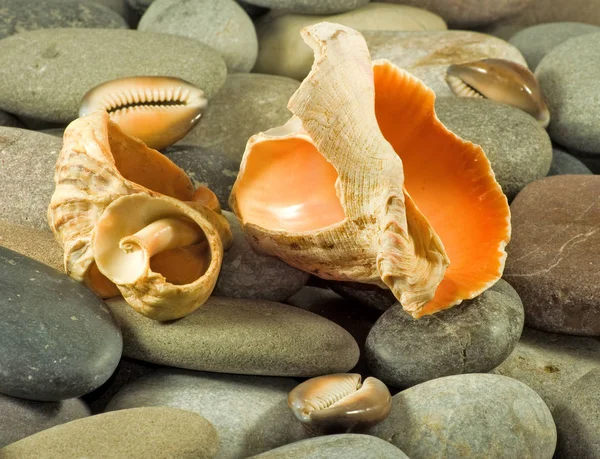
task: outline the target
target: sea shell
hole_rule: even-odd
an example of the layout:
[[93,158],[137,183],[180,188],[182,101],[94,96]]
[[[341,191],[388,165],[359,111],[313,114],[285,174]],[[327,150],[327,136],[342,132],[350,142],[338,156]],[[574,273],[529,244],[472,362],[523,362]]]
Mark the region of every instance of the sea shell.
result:
[[550,114],[545,102],[541,89],[533,73],[525,67],[514,62],[502,59],[494,59],[490,58],[461,64],[450,65],[447,70],[446,81],[453,92],[457,95],[463,97],[479,97],[486,98],[517,107],[533,116],[543,127],[547,127],[550,121]]
[[117,123],[126,134],[140,139],[150,148],[161,149],[170,145],[183,138],[199,120],[207,104],[203,91],[182,79],[171,77],[138,76],[117,79],[103,83],[88,91],[82,100],[79,111],[79,116],[85,116],[97,110],[104,110],[108,112],[112,120]]
[[417,79],[386,61],[378,61],[372,66],[364,38],[354,30],[335,24],[321,23],[304,29],[303,38],[315,50],[315,62],[310,74],[290,100],[289,107],[295,116],[285,125],[257,135],[249,140],[230,201],[255,249],[277,256],[289,264],[326,279],[363,282],[389,288],[407,311],[416,318],[453,306],[484,291],[501,277],[510,230],[508,203],[481,148],[459,138],[445,128],[435,116],[433,92]]
[[[201,305],[211,293],[218,276],[224,250],[231,242],[231,233],[225,217],[220,214],[220,209],[207,207],[204,199],[194,201],[194,187],[185,173],[168,159],[142,142],[125,134],[106,112],[98,111],[72,122],[65,131],[63,147],[58,157],[55,174],[56,187],[48,211],[48,223],[65,251],[65,271],[73,278],[84,282],[104,298],[122,294],[129,304],[144,315],[159,320],[167,320],[182,317]],[[125,250],[111,251],[113,243],[118,247],[122,239],[133,235],[147,226],[152,227],[138,237],[138,246],[132,250],[132,238],[123,242]],[[170,230],[174,238],[153,247],[141,246],[157,237],[171,237]],[[129,278],[119,277],[117,258],[124,263],[120,266],[131,271]],[[196,237],[181,237],[182,226],[188,227],[186,233],[195,233]],[[133,252],[137,264],[128,260],[126,250]],[[165,218],[183,220],[182,224],[172,221],[165,225]],[[205,190],[200,195],[209,196]]]

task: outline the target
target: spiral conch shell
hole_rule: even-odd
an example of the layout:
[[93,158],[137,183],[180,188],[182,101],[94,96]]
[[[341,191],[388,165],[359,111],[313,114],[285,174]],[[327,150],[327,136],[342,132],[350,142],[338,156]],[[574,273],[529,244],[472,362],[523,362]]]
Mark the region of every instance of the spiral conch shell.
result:
[[459,138],[444,127],[434,114],[434,93],[417,79],[386,61],[371,62],[365,41],[358,32],[338,24],[320,23],[303,29],[303,39],[314,49],[315,61],[310,73],[287,104],[294,116],[286,125],[253,136],[248,143],[230,201],[255,249],[277,256],[289,264],[326,279],[363,282],[389,288],[407,311],[416,318],[453,306],[484,291],[501,277],[510,230],[508,203],[481,148]]
[[220,268],[224,250],[231,242],[232,237],[225,217],[221,215],[212,193],[206,189],[195,190],[188,176],[168,159],[142,142],[125,134],[105,111],[97,111],[72,122],[65,131],[63,146],[57,161],[55,176],[56,187],[48,211],[49,224],[65,253],[65,271],[72,277],[85,283],[104,298],[122,294],[126,301],[140,313],[156,320],[176,319],[190,313],[204,303],[214,288]]

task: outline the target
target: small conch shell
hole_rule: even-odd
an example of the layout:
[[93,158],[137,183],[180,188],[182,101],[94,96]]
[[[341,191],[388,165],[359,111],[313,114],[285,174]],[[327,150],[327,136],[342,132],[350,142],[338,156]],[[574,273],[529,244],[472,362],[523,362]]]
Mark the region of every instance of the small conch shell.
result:
[[477,295],[495,283],[502,274],[510,227],[508,204],[481,148],[459,138],[444,127],[434,115],[434,93],[417,79],[386,61],[372,63],[363,37],[356,31],[336,24],[320,23],[302,30],[304,39],[315,50],[315,62],[310,73],[287,104],[294,116],[286,125],[255,135],[249,140],[230,200],[231,207],[240,219],[250,242],[258,250],[276,256],[291,265],[325,279],[363,282],[390,289],[406,310],[415,318],[450,307]]
[[137,76],[117,79],[103,83],[93,88],[83,97],[79,111],[79,116],[85,116],[97,110],[104,110],[108,112],[112,120],[117,123],[126,134],[140,139],[150,148],[161,149],[174,143],[184,137],[200,118],[207,104],[203,91],[188,82],[178,78],[172,77]]
[[157,151],[149,148],[141,141],[125,134],[106,112],[99,111],[71,122],[65,131],[63,145],[56,164],[55,179],[56,187],[48,211],[49,225],[64,249],[66,273],[76,280],[82,281],[104,298],[122,294],[129,304],[144,315],[159,320],[168,320],[182,317],[203,304],[212,291],[219,273],[224,250],[231,242],[232,237],[227,222],[207,190],[202,188],[197,197],[192,183],[186,173]]
[[546,104],[540,87],[533,73],[525,67],[512,61],[491,58],[460,64],[452,64],[447,68],[446,80],[452,91],[457,95],[463,97],[477,97],[486,98],[517,107],[533,116],[543,127],[547,127],[550,121],[550,114]]

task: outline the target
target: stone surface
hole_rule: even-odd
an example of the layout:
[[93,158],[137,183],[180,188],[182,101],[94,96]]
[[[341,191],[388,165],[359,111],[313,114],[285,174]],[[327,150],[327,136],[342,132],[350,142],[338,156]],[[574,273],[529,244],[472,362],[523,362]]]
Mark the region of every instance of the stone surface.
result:
[[215,374],[171,369],[164,369],[141,379],[126,387],[114,397],[106,409],[114,410],[144,406],[167,406],[186,409],[199,414],[208,420],[216,428],[220,442],[219,459],[236,459],[259,453],[306,437],[307,433],[287,405],[288,392],[297,385],[296,381],[285,378],[277,378]]
[[195,145],[173,145],[163,150],[164,155],[184,170],[193,181],[196,187],[202,185],[206,186],[215,193],[220,203],[222,209],[228,209],[228,200],[233,185],[237,177],[239,167],[239,163],[219,152]]
[[334,291],[343,297],[350,300],[355,301],[363,305],[383,311],[387,310],[397,302],[397,300],[391,291],[379,287],[374,285],[355,282],[327,281],[326,285]]
[[212,296],[202,307],[180,320],[169,323],[161,323],[147,318],[136,312],[121,299],[108,300],[107,304],[114,312],[123,331],[124,343],[124,355],[149,362],[190,369],[229,373],[280,376],[310,376],[347,371],[355,365],[359,356],[358,346],[350,334],[337,325],[317,315],[286,305],[265,301],[222,298]]
[[216,97],[211,100],[200,122],[177,144],[189,144],[198,145],[222,153],[235,161],[239,165],[249,138],[253,135],[284,124],[293,115],[287,108],[288,101],[299,86],[299,82],[292,79],[269,75],[255,74],[232,74],[227,77],[224,87]]
[[450,376],[429,381],[410,388],[393,396],[393,404],[390,416],[366,432],[393,443],[412,459],[425,459],[447,457],[463,457],[551,459],[556,446],[556,429],[550,412],[540,397],[526,385],[513,379],[497,375],[480,374]]
[[563,459],[575,458],[580,459],[595,459],[600,457],[600,368],[589,372],[574,383],[566,392],[563,401],[557,408],[554,414],[558,433],[558,441],[556,459]]
[[524,315],[522,303],[513,288],[501,279],[492,287],[474,299],[435,314],[415,320],[398,304],[387,310],[376,323],[369,334],[366,344],[366,357],[372,374],[387,384],[396,387],[406,387],[444,376],[465,373],[483,373],[493,369],[508,357],[517,343],[523,329]]
[[587,175],[592,174],[592,171],[580,160],[559,148],[555,146],[553,148],[553,157],[551,167],[547,176],[573,174],[580,174]]
[[426,9],[439,15],[453,28],[470,28],[492,23],[508,16],[514,15],[524,9],[534,1],[532,0],[470,0],[466,1],[462,0],[381,0],[384,2],[408,5]]
[[332,16],[318,16],[291,14],[280,14],[276,12],[270,12],[256,23],[259,43],[259,51],[256,65],[253,71],[258,72],[286,76],[299,80],[303,80],[310,70],[313,62],[313,53],[311,48],[305,44],[301,37],[300,32],[306,26],[323,21],[338,23],[355,29],[361,32],[369,30],[446,30],[446,25],[440,17],[425,10],[401,5],[392,5],[373,2],[352,11]]
[[294,294],[304,286],[309,278],[309,274],[292,267],[277,258],[255,252],[248,242],[237,217],[233,213],[225,211],[223,213],[228,220],[233,236],[233,244],[224,254],[222,265],[213,295],[231,298],[256,299],[275,301],[284,301]]
[[79,103],[86,92],[100,83],[117,78],[141,75],[159,75],[179,77],[200,87],[209,99],[221,88],[226,76],[226,65],[217,52],[195,40],[169,35],[127,30],[79,29],[54,29],[26,32],[0,40],[0,59],[4,64],[0,69],[0,108],[18,115],[24,115],[54,122],[65,123],[77,117]]
[[596,76],[600,68],[600,32],[572,38],[551,50],[538,65],[535,74],[544,93],[551,115],[551,121],[548,127],[548,132],[552,140],[565,147],[580,151],[600,154],[600,132],[597,121],[600,117],[600,105],[596,102],[600,97],[600,81]]
[[600,200],[600,177],[593,175],[565,175],[545,178],[530,185],[523,190],[511,205],[512,223],[512,239],[507,248],[508,254],[504,277],[517,291],[522,299],[525,310],[526,324],[540,330],[578,335],[600,336],[600,256]]
[[525,58],[530,69],[534,71],[542,58],[555,47],[574,37],[596,32],[600,32],[600,27],[588,24],[577,22],[557,22],[555,23],[541,24],[526,28],[520,31],[510,38],[509,42],[514,46],[519,49]]
[[100,459],[119,458],[146,459],[150,457],[158,459],[182,458],[207,459],[215,457],[217,452],[219,439],[214,428],[206,419],[192,412],[168,407],[151,407],[126,410],[92,416],[54,427],[19,441],[0,450],[1,459],[32,459],[49,458],[76,459],[87,457]]
[[154,0],[139,21],[138,30],[178,35],[194,39],[217,50],[226,63],[229,72],[249,72],[255,64],[258,49],[258,44],[253,22],[243,9],[233,0],[190,0],[186,1],[174,0]]
[[367,4],[370,0],[244,0],[248,3],[276,10],[284,10],[287,12],[309,15],[330,14],[340,13],[352,10]]
[[91,0],[39,0],[34,3],[28,1],[18,0],[3,0],[0,12],[0,39],[26,31],[44,29],[67,28],[102,28],[107,29],[128,28],[125,19],[109,8]]
[[62,140],[49,135],[16,128],[0,127],[0,162],[2,169],[2,180],[0,180],[0,215],[3,221],[39,229],[49,230],[46,216],[49,203],[54,190],[54,171],[57,158],[62,145]]
[[600,155],[593,153],[584,153],[570,150],[573,155],[579,160],[595,174],[600,174]]
[[525,327],[521,338],[512,354],[499,366],[491,372],[516,379],[526,384],[538,393],[552,412],[564,399],[568,404],[568,398],[565,398],[565,391],[572,383],[589,371],[595,368],[600,368],[600,341],[591,338],[570,336],[543,332]]
[[59,271],[64,272],[63,250],[50,231],[31,228],[16,224],[0,220],[0,246],[10,249],[47,265]]
[[9,127],[23,128],[24,124],[17,118],[10,114],[1,110],[0,111],[0,126]]
[[380,30],[363,32],[373,60],[380,59],[387,59],[397,66],[408,71],[420,79],[435,92],[437,97],[454,96],[445,80],[447,68],[451,64],[459,64],[487,58],[494,58],[510,60],[525,66],[525,60],[518,49],[506,42],[494,37],[475,32],[451,30],[445,31],[409,32]]
[[0,394],[0,448],[39,432],[58,425],[88,416],[90,412],[87,406],[80,399],[70,399],[59,402],[43,402],[20,399]]
[[8,249],[0,247],[0,308],[2,319],[0,323],[0,365],[0,393],[22,398],[44,401],[55,401],[80,396],[95,389],[104,383],[114,371],[121,356],[122,344],[121,334],[110,312],[96,295],[86,287],[49,267]]
[[491,164],[497,180],[510,201],[514,198],[519,191],[529,183],[545,177],[550,169],[552,158],[552,144],[546,132],[532,116],[514,107],[485,99],[450,97],[436,100],[435,108],[437,116],[447,128],[465,140],[481,145]]
[[118,13],[122,17],[129,23],[131,23],[132,15],[130,10],[127,4],[127,0],[94,0],[95,2],[105,6]]
[[352,457],[357,458],[400,459],[409,459],[404,453],[389,443],[372,436],[360,434],[336,434],[307,439],[292,443],[252,457],[253,459],[347,459]]

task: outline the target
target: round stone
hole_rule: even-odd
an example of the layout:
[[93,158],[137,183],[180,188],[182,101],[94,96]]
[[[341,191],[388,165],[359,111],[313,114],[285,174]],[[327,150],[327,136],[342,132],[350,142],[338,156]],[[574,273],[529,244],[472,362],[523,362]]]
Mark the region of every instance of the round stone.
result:
[[508,254],[504,277],[517,291],[524,302],[526,325],[545,331],[578,335],[600,336],[600,259],[598,255],[600,251],[600,175],[563,175],[551,177],[532,183],[521,192],[511,205],[513,237],[507,248]]
[[295,417],[287,405],[288,394],[297,384],[296,380],[281,378],[219,374],[170,369],[161,369],[153,374],[140,379],[122,389],[107,406],[107,411],[150,406],[166,406],[185,409],[196,413],[207,419],[216,429],[220,441],[219,458],[244,458],[309,436],[303,426]]
[[349,333],[334,323],[319,316],[295,307],[267,301],[231,299],[212,296],[204,305],[189,315],[172,323],[162,323],[146,318],[127,305],[123,299],[111,299],[106,302],[114,313],[123,331],[125,356],[159,364],[190,369],[226,373],[277,376],[295,376],[308,377],[351,370],[357,362],[359,355],[358,345]]
[[23,128],[25,127],[23,123],[19,119],[8,113],[4,111],[0,110],[0,126],[9,127]]
[[165,407],[146,407],[101,414],[77,420],[43,431],[12,444],[0,450],[1,459],[51,458],[76,459],[87,457],[102,458],[155,459],[185,458],[192,459],[209,459],[215,457],[219,447],[219,439],[214,427],[203,417],[195,413],[180,409]]
[[405,390],[393,396],[393,406],[389,417],[366,432],[389,442],[398,447],[412,459],[427,459],[438,456],[442,450],[445,457],[478,457],[493,458],[522,457],[551,459],[556,445],[556,429],[550,412],[540,397],[526,385],[516,380],[498,375],[482,374],[468,374],[443,377],[423,383]]
[[229,72],[249,72],[255,64],[258,48],[256,33],[252,21],[240,5],[233,0],[190,0],[186,1],[174,0],[155,0],[144,13],[138,25],[138,30],[177,35],[194,39],[209,46],[219,52],[226,64]]
[[544,93],[551,115],[551,121],[548,127],[548,132],[552,140],[565,147],[579,151],[600,154],[600,131],[597,126],[600,115],[600,105],[596,103],[600,96],[600,81],[596,76],[600,68],[600,33],[592,33],[570,39],[550,51],[538,65],[535,74]]
[[532,116],[514,107],[485,99],[454,97],[446,97],[436,100],[435,109],[437,116],[447,128],[463,139],[481,145],[491,164],[497,180],[510,201],[514,198],[519,191],[531,182],[545,177],[550,169],[552,158],[552,144],[546,132]]
[[590,24],[575,22],[556,22],[554,23],[540,24],[523,29],[510,38],[509,42],[514,46],[519,49],[524,56],[530,69],[535,70],[542,58],[554,48],[571,38],[578,36],[596,32],[600,32],[600,27]]
[[474,299],[440,312],[416,320],[403,310],[399,303],[383,313],[368,335],[366,346],[366,357],[372,374],[389,385],[397,387],[406,387],[444,376],[465,373],[483,373],[491,370],[504,361],[514,349],[523,329],[524,317],[523,307],[517,293],[506,282],[499,280],[495,285]]
[[248,139],[255,134],[283,124],[293,115],[287,108],[287,104],[290,98],[299,86],[299,82],[287,78],[252,73],[254,74],[233,74],[229,75],[222,90],[210,102],[201,120],[195,128],[178,143],[198,145],[208,149],[220,152],[235,161],[239,167]]
[[355,282],[329,281],[326,282],[328,287],[341,296],[349,300],[357,302],[363,305],[383,311],[387,310],[398,301],[390,290],[384,289],[374,285]]
[[43,264],[0,246],[0,309],[2,317],[0,324],[0,366],[0,393],[27,399],[43,401],[56,401],[80,396],[95,389],[104,383],[114,371],[121,357],[122,343],[121,335],[112,315],[101,299],[85,286]]
[[47,265],[59,271],[64,272],[64,252],[62,248],[50,231],[31,228],[16,224],[0,220],[0,246],[10,249]]
[[18,115],[24,115],[47,121],[66,123],[77,117],[80,101],[87,91],[101,83],[118,78],[142,75],[179,77],[201,88],[209,100],[220,88],[226,78],[226,65],[217,52],[196,40],[171,35],[129,30],[82,29],[49,29],[21,33],[0,41],[0,60],[4,63],[0,70],[0,108]]
[[330,14],[340,13],[352,10],[367,4],[370,0],[245,0],[247,3],[276,10],[284,10],[287,12],[309,15]]
[[559,148],[555,146],[553,148],[553,157],[551,167],[547,176],[573,174],[580,174],[587,175],[592,174],[592,171],[580,160]]

